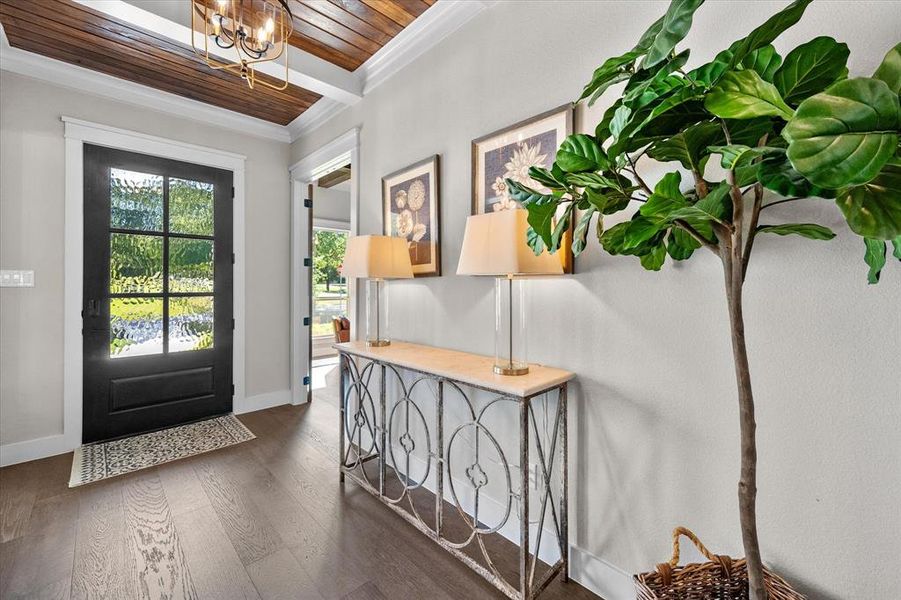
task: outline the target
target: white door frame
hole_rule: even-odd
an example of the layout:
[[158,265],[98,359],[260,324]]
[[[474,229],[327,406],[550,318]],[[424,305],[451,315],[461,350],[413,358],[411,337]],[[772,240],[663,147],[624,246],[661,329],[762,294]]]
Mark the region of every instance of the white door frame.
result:
[[[307,402],[307,387],[303,382],[309,364],[309,346],[310,326],[301,325],[309,309],[309,295],[313,291],[307,289],[307,275],[303,262],[307,252],[308,236],[313,225],[308,209],[304,208],[303,201],[306,197],[307,187],[323,176],[350,163],[351,167],[350,192],[350,236],[358,233],[359,163],[359,128],[354,128],[305,157],[290,167],[292,201],[291,240],[291,392],[292,405]],[[348,280],[348,295],[351,300],[348,310],[353,332],[358,329],[356,293],[356,279]]]
[[233,203],[233,249],[236,256],[233,273],[233,304],[235,323],[233,335],[233,382],[235,386],[233,408],[240,406],[245,396],[245,227],[244,217],[245,197],[245,156],[216,149],[194,145],[63,116],[62,120],[65,124],[65,220],[64,299],[64,412],[63,453],[76,448],[82,444],[83,390],[83,350],[82,331],[84,227],[83,145],[87,143],[224,169],[232,172],[235,191]]

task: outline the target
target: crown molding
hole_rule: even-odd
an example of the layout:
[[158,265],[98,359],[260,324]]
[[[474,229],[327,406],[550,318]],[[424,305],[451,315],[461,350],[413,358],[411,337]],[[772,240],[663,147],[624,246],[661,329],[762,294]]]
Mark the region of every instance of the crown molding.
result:
[[287,129],[290,137],[290,141],[293,142],[301,136],[314,130],[347,107],[346,105],[331,99],[325,98],[321,98],[287,125]]
[[473,0],[444,0],[434,4],[387,43],[358,69],[362,76],[364,95],[379,86],[396,73],[421,56],[486,8],[492,5],[493,1]]
[[[425,53],[485,9],[495,4],[498,0],[443,0],[434,4],[371,57],[354,72],[361,77],[363,97]],[[347,106],[323,97],[288,125],[292,142],[317,128],[342,111]]]
[[286,127],[232,111],[124,80],[102,73],[11,47],[0,25],[0,69],[94,95],[113,99],[157,111],[259,137],[286,143],[292,140]]

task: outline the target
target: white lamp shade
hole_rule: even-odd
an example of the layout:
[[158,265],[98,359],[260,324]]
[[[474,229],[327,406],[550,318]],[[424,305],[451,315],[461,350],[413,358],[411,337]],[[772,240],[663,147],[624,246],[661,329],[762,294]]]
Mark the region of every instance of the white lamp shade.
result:
[[413,277],[412,267],[406,240],[395,237],[371,235],[349,237],[347,244],[341,271],[344,277],[355,278],[384,279],[401,279]]
[[527,211],[523,209],[515,209],[470,216],[467,220],[457,274],[495,276],[559,275],[563,273],[560,260],[545,250],[537,257],[527,243]]

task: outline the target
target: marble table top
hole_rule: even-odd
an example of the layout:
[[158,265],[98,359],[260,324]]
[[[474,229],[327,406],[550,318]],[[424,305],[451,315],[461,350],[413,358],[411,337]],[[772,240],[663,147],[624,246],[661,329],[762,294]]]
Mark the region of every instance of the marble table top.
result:
[[524,398],[537,394],[557,386],[574,378],[574,373],[560,369],[530,363],[529,374],[514,376],[497,375],[493,371],[494,357],[392,340],[389,346],[371,347],[361,340],[332,345],[341,352],[443,377],[515,397]]

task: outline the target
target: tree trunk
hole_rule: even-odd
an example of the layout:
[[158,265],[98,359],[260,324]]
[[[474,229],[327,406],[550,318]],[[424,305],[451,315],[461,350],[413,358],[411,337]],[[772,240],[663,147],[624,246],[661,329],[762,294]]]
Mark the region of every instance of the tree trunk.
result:
[[726,268],[726,292],[730,319],[732,343],[740,412],[741,470],[738,492],[741,530],[749,577],[749,594],[751,600],[767,600],[765,585],[757,531],[756,508],[756,497],[757,493],[756,478],[757,459],[754,405],[745,337],[742,307],[742,295],[743,273],[740,247],[736,245],[724,251],[724,264]]

